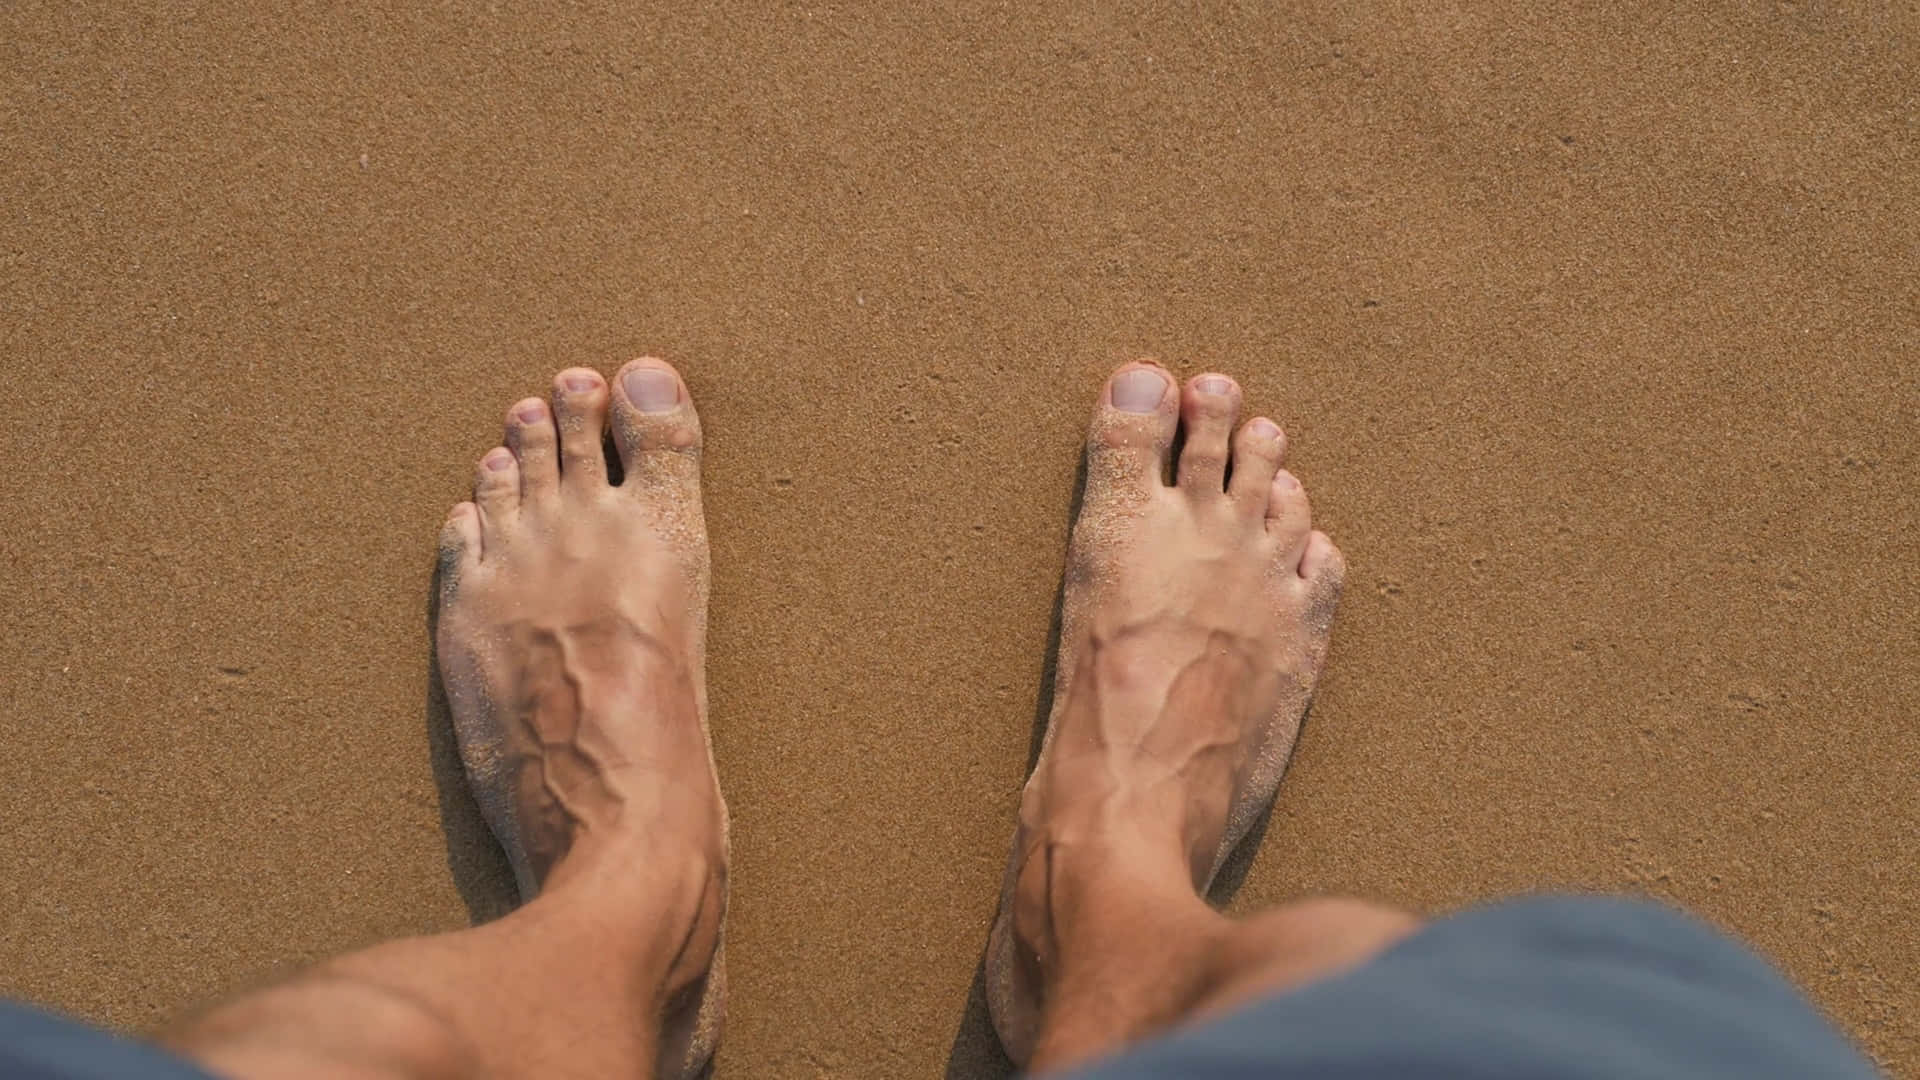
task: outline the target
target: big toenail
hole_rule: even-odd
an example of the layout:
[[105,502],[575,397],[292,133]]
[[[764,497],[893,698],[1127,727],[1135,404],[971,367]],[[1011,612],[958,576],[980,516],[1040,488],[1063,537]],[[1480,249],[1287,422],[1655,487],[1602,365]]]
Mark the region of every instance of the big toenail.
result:
[[1250,424],[1249,429],[1252,435],[1260,439],[1271,440],[1278,438],[1280,434],[1280,428],[1273,422],[1265,418],[1258,418]]
[[563,384],[567,390],[574,392],[585,392],[594,389],[597,381],[593,376],[582,374],[573,374],[564,377]]
[[1201,393],[1211,395],[1225,395],[1230,391],[1231,385],[1230,381],[1222,376],[1208,375],[1195,380],[1195,388]]
[[545,416],[545,406],[537,402],[530,402],[516,409],[516,417],[523,423],[534,423],[540,421]]
[[1137,368],[1126,372],[1114,379],[1111,388],[1111,400],[1114,407],[1123,411],[1137,413],[1150,413],[1156,411],[1165,394],[1168,383],[1165,374],[1150,368]]
[[679,403],[679,382],[672,373],[663,369],[642,367],[628,372],[624,377],[624,384],[628,397],[641,412],[658,413],[670,411]]
[[1299,489],[1300,485],[1298,479],[1286,470],[1281,470],[1276,474],[1275,483],[1281,488],[1287,490]]
[[513,462],[513,457],[510,451],[503,448],[496,448],[484,455],[483,464],[489,471],[501,471],[507,469]]

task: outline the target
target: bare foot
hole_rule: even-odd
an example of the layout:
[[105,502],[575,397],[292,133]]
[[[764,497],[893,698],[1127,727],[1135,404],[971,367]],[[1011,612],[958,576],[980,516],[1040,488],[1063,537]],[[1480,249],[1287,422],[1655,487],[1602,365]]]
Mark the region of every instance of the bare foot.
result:
[[[474,501],[454,506],[443,532],[436,651],[468,777],[485,816],[512,863],[524,899],[564,894],[611,934],[652,935],[674,960],[660,995],[664,1026],[659,1057],[663,1076],[691,1075],[708,1060],[717,1034],[725,986],[718,954],[726,878],[726,812],[713,769],[705,722],[704,645],[709,567],[699,488],[700,428],[679,376],[661,360],[639,360],[626,366],[611,388],[597,372],[574,367],[555,376],[551,403],[529,397],[509,410],[505,446],[486,453],[477,470]],[[610,413],[624,480],[611,485],[602,448]]]
[[[987,958],[986,983],[996,1027],[1012,1058],[1024,1065],[1034,1056],[1046,1016],[1073,987],[1076,961],[1068,938],[1084,901],[1070,888],[1107,875],[1106,890],[1175,888],[1196,905],[1226,856],[1274,797],[1322,666],[1344,571],[1342,556],[1323,533],[1311,530],[1307,494],[1280,466],[1285,444],[1279,427],[1261,417],[1234,429],[1241,390],[1224,375],[1202,375],[1179,388],[1162,369],[1142,362],[1116,371],[1095,414],[1088,442],[1085,491],[1068,556],[1055,696],[1041,755],[1023,794],[1019,822]],[[1140,1009],[1171,1015],[1183,1007],[1169,978],[1163,984]],[[1082,979],[1095,993],[1116,992],[1123,973],[1105,972]],[[1185,436],[1174,484],[1165,482],[1177,425]]]

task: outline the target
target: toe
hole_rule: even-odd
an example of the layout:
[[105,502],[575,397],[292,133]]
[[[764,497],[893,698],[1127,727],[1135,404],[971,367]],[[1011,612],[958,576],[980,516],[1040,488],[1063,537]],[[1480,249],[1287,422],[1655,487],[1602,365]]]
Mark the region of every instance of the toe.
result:
[[452,507],[441,530],[438,540],[438,563],[436,569],[436,579],[443,598],[451,596],[461,575],[467,570],[479,563],[482,551],[482,528],[478,509],[473,502],[461,502]]
[[1346,569],[1344,556],[1327,534],[1318,530],[1311,530],[1302,554],[1299,569],[1300,576],[1311,581],[1324,581],[1337,590],[1343,581]]
[[609,395],[604,381],[598,372],[584,368],[570,368],[556,375],[553,386],[553,409],[558,426],[562,477],[567,490],[591,490],[606,485],[606,468],[603,448]]
[[513,453],[504,447],[495,447],[480,459],[476,471],[474,486],[474,501],[484,522],[497,525],[518,508],[521,497],[521,480],[517,461]]
[[1330,627],[1341,596],[1346,570],[1345,557],[1325,533],[1315,530],[1309,534],[1300,560],[1299,573],[1309,590],[1310,603],[1306,613],[1307,622],[1317,638],[1323,642]]
[[523,498],[530,501],[547,498],[557,489],[559,470],[556,452],[557,436],[547,403],[539,398],[528,398],[516,403],[509,411],[506,429],[506,442],[518,460]]
[[1181,402],[1181,422],[1185,437],[1178,465],[1179,486],[1194,492],[1217,495],[1224,491],[1230,438],[1240,405],[1241,393],[1236,383],[1224,374],[1204,374],[1188,381],[1184,389]]
[[1228,490],[1232,497],[1256,515],[1263,514],[1268,504],[1270,487],[1285,453],[1285,435],[1277,424],[1265,417],[1256,417],[1242,426],[1233,438],[1231,475],[1228,482]]
[[1170,376],[1161,368],[1147,361],[1124,365],[1109,378],[1089,433],[1087,497],[1097,497],[1106,486],[1163,485],[1177,422],[1178,399]]
[[1283,469],[1277,472],[1271,484],[1266,519],[1266,530],[1280,547],[1285,565],[1291,570],[1296,570],[1311,530],[1310,504],[1304,488],[1291,473]]
[[480,555],[482,544],[482,529],[477,505],[470,501],[464,501],[454,505],[450,510],[444,523],[439,539],[439,546],[442,551],[450,551],[464,556],[469,554],[476,558]]
[[648,484],[666,480],[678,483],[697,482],[702,437],[700,422],[679,372],[663,360],[649,357],[631,361],[616,375],[612,407],[614,436],[627,477],[624,485],[646,494]]

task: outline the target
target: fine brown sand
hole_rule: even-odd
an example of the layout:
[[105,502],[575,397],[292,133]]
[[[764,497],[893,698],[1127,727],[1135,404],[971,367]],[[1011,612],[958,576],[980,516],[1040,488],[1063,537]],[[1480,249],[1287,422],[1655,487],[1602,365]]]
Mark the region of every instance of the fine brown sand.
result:
[[683,14],[543,4],[177,6],[26,0],[0,10],[0,349],[6,363],[0,653],[0,989],[138,1032],[209,996],[384,937],[458,927],[501,903],[503,870],[454,777],[431,687],[425,611],[435,532],[509,404],[564,367],[657,351],[682,365],[703,412],[715,568],[711,681],[717,760],[733,809],[732,1013],[719,1071],[741,1077],[990,1076],[1001,1068],[971,993],[1029,749],[1083,423],[1105,371],[1136,354],[1232,372],[1293,437],[1293,464],[1353,567],[1327,679],[1237,908],[1338,891],[1437,910],[1536,886],[1643,890],[1684,903],[1753,940],[1893,1072],[1920,1076],[1917,426],[1920,419],[1916,97],[1920,17],[1910,5],[1443,5],[1142,6],[1027,15],[1014,6],[890,11],[723,2]]

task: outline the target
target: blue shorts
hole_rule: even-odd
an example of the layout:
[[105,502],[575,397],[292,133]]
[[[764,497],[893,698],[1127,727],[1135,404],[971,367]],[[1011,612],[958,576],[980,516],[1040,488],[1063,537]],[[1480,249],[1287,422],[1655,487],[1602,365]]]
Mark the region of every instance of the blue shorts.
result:
[[[1592,898],[1537,898],[1494,905],[1438,920],[1351,972],[1266,999],[1227,1017],[1140,1045],[1076,1074],[1076,1080],[1222,1080],[1304,1078],[1319,1080],[1473,1080],[1711,1078],[1874,1078],[1875,1070],[1779,974],[1750,952],[1691,918],[1652,903]],[[0,1003],[0,1077],[27,1080],[210,1080],[202,1071],[162,1051],[25,1007]]]
[[1436,921],[1349,973],[1272,997],[1214,1021],[1139,1046],[1075,1074],[1074,1080],[1137,1080],[1184,1077],[1206,1080],[1522,1080],[1578,1080],[1874,1078],[1878,1073],[1784,978],[1759,957],[1695,919],[1655,903],[1604,898],[1543,897],[1497,903]]

